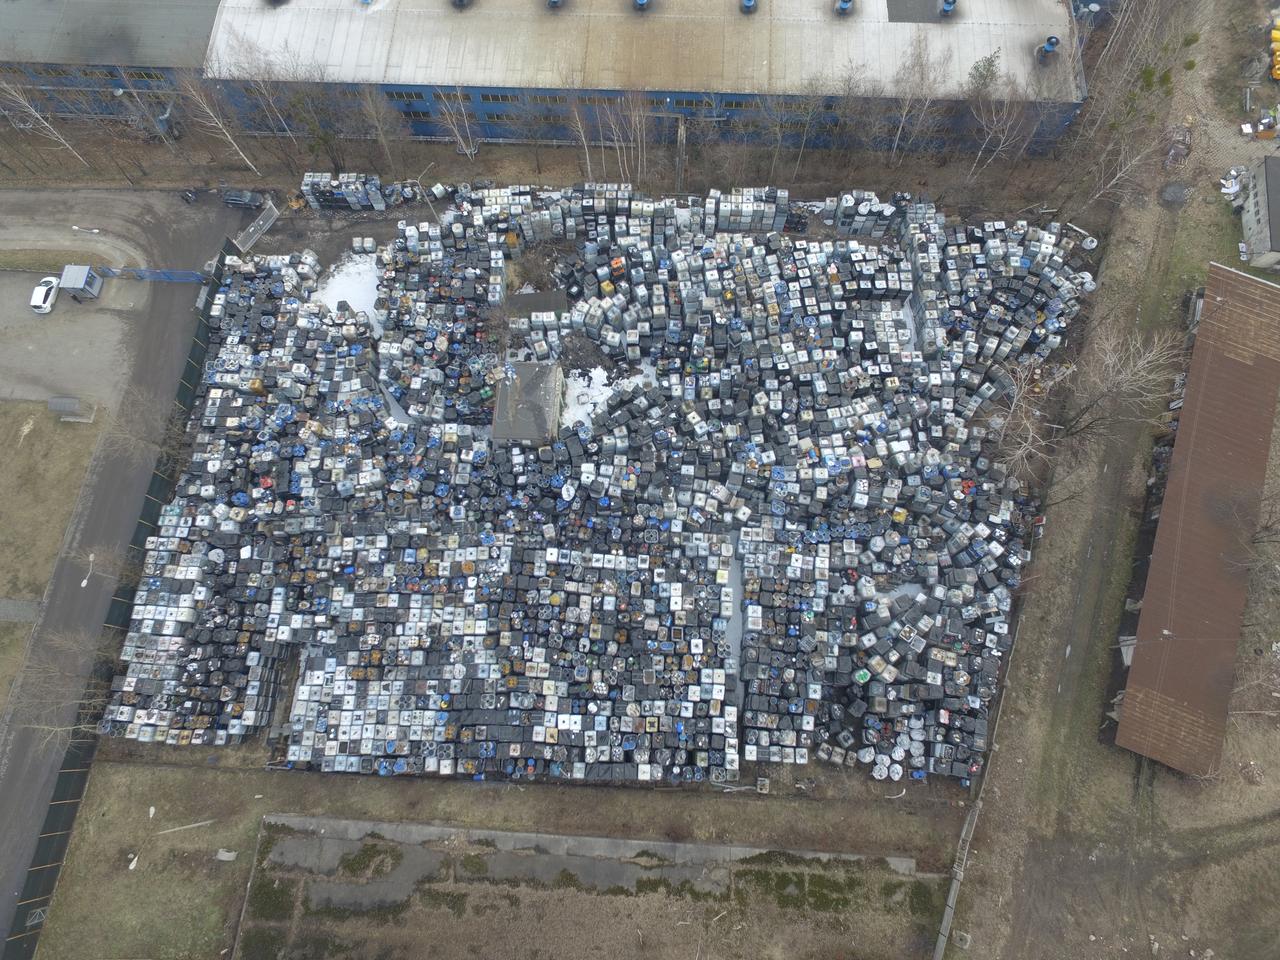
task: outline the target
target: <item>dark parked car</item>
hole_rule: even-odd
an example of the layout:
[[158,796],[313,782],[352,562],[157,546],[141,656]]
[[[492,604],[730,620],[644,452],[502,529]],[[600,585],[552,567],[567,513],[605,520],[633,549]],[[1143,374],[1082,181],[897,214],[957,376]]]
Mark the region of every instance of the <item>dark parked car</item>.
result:
[[222,200],[227,206],[255,210],[261,208],[265,202],[264,196],[256,192],[240,190],[230,190],[222,193]]

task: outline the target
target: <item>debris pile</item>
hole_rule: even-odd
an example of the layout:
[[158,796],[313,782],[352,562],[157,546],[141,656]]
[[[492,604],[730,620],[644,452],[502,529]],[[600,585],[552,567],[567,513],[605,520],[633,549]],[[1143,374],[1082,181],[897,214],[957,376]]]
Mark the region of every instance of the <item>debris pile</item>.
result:
[[[1047,358],[1079,311],[1087,268],[1056,224],[950,224],[932,204],[854,192],[824,205],[830,239],[793,239],[780,232],[793,212],[783,190],[741,190],[682,203],[638,197],[625,185],[589,185],[565,192],[518,187],[455,191],[439,225],[401,222],[397,240],[379,251],[380,279],[374,315],[331,312],[307,298],[319,268],[312,255],[233,261],[216,301],[210,363],[190,429],[195,456],[152,541],[108,725],[117,735],[173,743],[225,743],[264,726],[281,729],[286,760],[331,771],[632,782],[737,781],[740,762],[865,764],[877,779],[934,774],[966,778],[980,770],[1001,661],[1011,645],[1011,608],[1034,535],[1034,506],[1005,471],[983,420],[1009,388],[1011,367]],[[568,407],[563,427],[534,442],[492,440],[493,398],[519,354],[555,362],[570,337],[588,337],[617,367],[608,398]],[[508,318],[501,312],[509,253],[561,240],[575,245],[553,272],[570,309]]]

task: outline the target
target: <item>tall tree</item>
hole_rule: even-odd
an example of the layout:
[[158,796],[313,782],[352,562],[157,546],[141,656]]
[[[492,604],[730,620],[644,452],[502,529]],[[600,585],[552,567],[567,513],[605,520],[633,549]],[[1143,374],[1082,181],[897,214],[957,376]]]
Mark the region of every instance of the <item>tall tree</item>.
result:
[[478,150],[479,143],[475,126],[475,119],[470,109],[469,97],[459,85],[451,89],[436,87],[433,92],[440,121],[449,132],[458,152],[464,155],[470,160],[474,160]]
[[71,154],[87,168],[91,165],[53,124],[36,99],[32,90],[7,81],[0,81],[0,110],[16,130],[27,130],[54,143]]
[[197,126],[227,145],[246,167],[259,177],[263,175],[242,147],[240,141],[243,134],[236,112],[215,81],[206,79],[194,71],[184,71],[178,77],[178,88],[188,114]]

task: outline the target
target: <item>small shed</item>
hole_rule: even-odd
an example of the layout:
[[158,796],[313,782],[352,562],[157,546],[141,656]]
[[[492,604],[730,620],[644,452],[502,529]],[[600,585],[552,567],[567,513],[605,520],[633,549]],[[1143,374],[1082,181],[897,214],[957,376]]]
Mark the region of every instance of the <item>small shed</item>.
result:
[[498,387],[494,409],[493,436],[494,441],[524,442],[541,444],[550,441],[558,430],[564,395],[564,377],[558,363],[520,362],[513,364],[514,376],[506,379]]
[[102,286],[102,277],[94,271],[92,267],[85,265],[66,265],[63,270],[59,285],[60,290],[78,300],[87,299],[98,299]]

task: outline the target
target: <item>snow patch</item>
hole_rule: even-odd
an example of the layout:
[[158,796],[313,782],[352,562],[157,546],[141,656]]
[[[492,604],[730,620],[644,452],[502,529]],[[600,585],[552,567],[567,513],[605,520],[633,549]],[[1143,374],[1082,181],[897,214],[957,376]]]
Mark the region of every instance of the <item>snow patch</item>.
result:
[[321,301],[336,313],[338,301],[346,300],[354,311],[363,311],[373,317],[377,293],[377,287],[381,272],[377,264],[376,254],[360,254],[348,253],[328,271],[321,275],[319,285],[312,298]]
[[561,417],[561,427],[573,426],[578,421],[590,423],[597,408],[602,407],[607,401],[614,388],[607,384],[607,373],[602,367],[596,367],[589,372],[581,371],[573,371],[566,376],[566,400]]
[[657,384],[656,368],[652,361],[645,360],[641,363],[639,372],[609,384],[607,372],[599,366],[588,372],[580,370],[570,372],[566,377],[566,400],[561,417],[560,427],[571,427],[578,421],[591,424],[598,409],[602,412],[605,405],[615,390],[625,390],[634,385],[649,387]]

